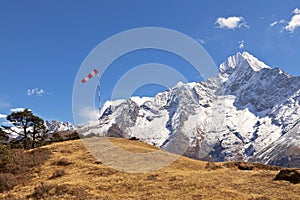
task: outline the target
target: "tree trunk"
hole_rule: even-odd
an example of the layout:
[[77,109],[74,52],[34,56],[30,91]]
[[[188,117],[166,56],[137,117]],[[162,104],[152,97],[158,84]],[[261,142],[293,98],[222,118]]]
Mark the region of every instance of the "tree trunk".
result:
[[33,138],[32,145],[32,149],[35,148],[36,140],[36,139],[35,135],[36,137],[35,132],[33,132],[33,136],[32,140]]
[[26,131],[27,127],[25,125],[24,128],[24,134],[23,143],[24,149],[27,149],[27,129]]

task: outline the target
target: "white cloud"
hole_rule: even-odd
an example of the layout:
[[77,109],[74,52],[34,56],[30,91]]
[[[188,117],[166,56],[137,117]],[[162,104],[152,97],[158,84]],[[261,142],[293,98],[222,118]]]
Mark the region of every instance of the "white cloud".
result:
[[30,96],[34,94],[35,93],[35,89],[28,89],[27,92],[27,96]]
[[294,9],[293,13],[296,14],[300,14],[300,9],[299,8],[295,8],[297,9]]
[[278,25],[284,23],[285,23],[285,19],[284,21],[283,19],[279,21],[275,21],[269,25],[271,26],[274,27],[272,26]]
[[216,24],[218,28],[228,29],[232,29],[239,28],[244,27],[242,26],[249,28],[249,27],[246,23],[243,17],[232,16],[232,17],[225,18],[221,17],[217,18],[216,22],[214,23]]
[[294,32],[295,29],[299,27],[300,27],[300,9],[296,8],[293,12],[294,13],[294,17],[293,15],[291,19],[288,23],[288,25],[284,27],[284,29],[290,31],[290,32]]
[[285,19],[284,21],[283,19],[278,22],[280,23],[285,23]]
[[27,96],[31,96],[35,94],[38,96],[43,96],[44,92],[44,90],[43,89],[35,88],[31,88],[33,89],[28,89],[27,92]]
[[2,114],[0,112],[0,118],[6,118],[7,116],[8,115]]
[[300,14],[296,15],[294,15],[291,20],[288,24],[289,25],[285,26],[285,29],[291,32],[294,32],[295,29],[299,27],[300,27]]
[[79,115],[82,119],[82,120],[86,122],[87,121],[93,121],[97,120],[98,116],[97,116],[98,114],[96,110],[90,107],[85,107],[83,108],[82,108],[79,114]]
[[[22,112],[26,109],[24,108],[13,108],[9,110],[12,112]],[[30,109],[29,108],[29,110],[30,110]]]
[[272,27],[278,24],[278,23],[279,22],[275,21],[269,25]]
[[239,41],[239,49],[243,49],[244,47],[244,42],[246,41],[243,40],[241,41]]
[[42,96],[44,94],[44,90],[42,89],[38,90],[36,92],[38,96]]

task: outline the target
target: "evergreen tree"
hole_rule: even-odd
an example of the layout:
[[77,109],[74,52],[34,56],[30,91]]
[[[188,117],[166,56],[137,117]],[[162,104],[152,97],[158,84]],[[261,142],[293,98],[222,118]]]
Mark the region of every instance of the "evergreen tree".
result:
[[18,134],[23,144],[23,148],[26,149],[30,148],[30,143],[32,144],[32,148],[36,147],[36,142],[40,140],[41,138],[40,136],[44,134],[46,129],[44,125],[44,121],[40,118],[37,116],[33,115],[32,111],[28,110],[30,109],[25,109],[24,111],[16,112],[14,112],[7,116],[7,120],[11,122],[14,126],[22,131],[18,132],[14,131],[13,127],[3,127],[10,130]]
[[36,147],[38,143],[40,143],[45,140],[46,136],[46,128],[42,119],[37,116],[34,116],[33,114],[32,120],[33,124],[32,125],[32,131],[30,131],[30,134],[32,138],[32,148],[34,148]]

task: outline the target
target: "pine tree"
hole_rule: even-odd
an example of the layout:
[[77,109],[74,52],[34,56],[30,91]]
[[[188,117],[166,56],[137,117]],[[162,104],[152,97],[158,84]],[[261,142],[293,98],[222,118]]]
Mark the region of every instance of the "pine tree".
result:
[[14,112],[7,116],[7,120],[11,122],[14,126],[22,131],[18,132],[14,131],[13,127],[3,127],[5,128],[16,133],[20,136],[23,143],[23,148],[26,149],[30,148],[30,143],[32,143],[32,148],[36,147],[36,142],[40,140],[41,138],[40,136],[44,134],[46,129],[44,125],[44,121],[40,118],[39,117],[34,115],[29,109],[25,109],[24,111],[16,112]]
[[31,136],[33,141],[32,142],[32,148],[35,148],[37,144],[38,143],[44,141],[44,140],[46,137],[46,128],[42,119],[37,116],[33,116],[32,120],[33,124],[33,128],[31,132],[30,130],[30,134]]

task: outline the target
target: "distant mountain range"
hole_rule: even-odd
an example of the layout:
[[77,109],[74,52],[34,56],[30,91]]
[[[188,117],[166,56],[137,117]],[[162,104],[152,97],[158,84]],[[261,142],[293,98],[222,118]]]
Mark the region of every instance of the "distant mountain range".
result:
[[[46,128],[50,134],[55,132],[68,131],[72,131],[76,130],[77,127],[71,123],[69,122],[62,122],[53,120],[51,121],[45,121],[44,124]],[[16,133],[19,133],[23,131],[24,130],[19,129],[15,127],[13,127],[14,132],[6,130],[9,133],[10,139],[17,138],[21,137]]]
[[127,100],[121,100],[105,103],[101,117],[100,122],[92,122],[78,129],[81,134],[93,134],[129,138],[135,137],[148,143],[175,153],[182,153],[191,158],[219,161],[249,161],[288,167],[300,167],[300,77],[291,76],[278,68],[271,68],[247,52],[243,52],[229,57],[219,68],[219,74],[203,82],[191,83],[179,83],[173,88],[158,94],[154,98],[143,97],[145,98],[133,97]]
[[74,125],[70,122],[62,122],[53,120],[51,121],[45,121],[45,125],[47,130],[49,130],[49,132],[54,133],[52,132],[67,131],[72,131],[76,130],[76,126]]

